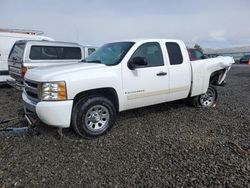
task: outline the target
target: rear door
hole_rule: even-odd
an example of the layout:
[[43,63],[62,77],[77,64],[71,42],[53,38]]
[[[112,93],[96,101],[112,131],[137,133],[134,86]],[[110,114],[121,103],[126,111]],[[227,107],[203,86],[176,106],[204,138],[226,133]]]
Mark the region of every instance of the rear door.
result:
[[137,68],[134,70],[129,70],[127,63],[122,63],[123,87],[125,99],[126,109],[130,109],[144,106],[149,105],[160,103],[167,101],[168,96],[169,92],[169,78],[168,69],[165,63],[162,51],[162,47],[160,43],[156,42],[146,42],[148,43],[141,44],[134,52],[129,61],[135,57],[140,57],[145,58],[148,64],[144,67]]
[[188,54],[185,46],[184,43],[170,42],[165,42],[165,47],[167,51],[167,55],[169,60],[169,72],[170,86],[169,84],[170,93],[169,98],[170,96],[170,100],[174,100],[186,98],[188,95],[190,91],[191,83],[191,67]]
[[8,57],[11,50],[16,40],[17,39],[5,36],[0,36],[0,76],[4,76],[5,77],[9,74],[8,71]]
[[24,52],[26,44],[27,43],[17,42],[19,43],[15,43],[11,50],[8,60],[9,68],[9,72],[11,77],[17,80],[20,80],[22,76],[22,71],[21,69],[23,61]]

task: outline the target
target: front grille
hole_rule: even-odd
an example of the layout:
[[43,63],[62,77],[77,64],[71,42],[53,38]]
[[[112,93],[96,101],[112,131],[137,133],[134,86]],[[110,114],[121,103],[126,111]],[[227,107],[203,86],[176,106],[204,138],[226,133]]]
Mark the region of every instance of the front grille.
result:
[[24,82],[28,85],[27,86],[34,88],[38,88],[38,83],[33,82],[25,80],[27,81]]
[[33,98],[34,99],[38,99],[38,94],[35,94],[31,92],[27,91],[26,90],[27,95]]
[[39,97],[39,83],[32,81],[28,80],[25,80],[25,91],[27,95],[27,96],[31,101],[38,102],[40,100]]

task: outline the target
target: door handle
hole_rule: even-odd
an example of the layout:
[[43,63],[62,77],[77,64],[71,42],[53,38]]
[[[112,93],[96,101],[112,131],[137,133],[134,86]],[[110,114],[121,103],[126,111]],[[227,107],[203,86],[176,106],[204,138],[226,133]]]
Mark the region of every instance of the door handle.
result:
[[157,73],[157,76],[163,76],[167,75],[167,72],[161,72]]

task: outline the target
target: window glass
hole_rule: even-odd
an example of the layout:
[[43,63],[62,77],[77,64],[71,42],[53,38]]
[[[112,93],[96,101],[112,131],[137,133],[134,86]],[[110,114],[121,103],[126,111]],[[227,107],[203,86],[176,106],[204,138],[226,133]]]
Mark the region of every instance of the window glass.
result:
[[[59,53],[58,55],[57,48],[55,47],[41,47],[41,51],[40,56],[41,59],[58,59],[59,57]],[[40,47],[36,47],[34,48],[38,48]],[[32,55],[32,51],[31,49],[31,53]]]
[[9,60],[11,61],[15,60],[13,61],[21,62],[23,60],[23,56],[25,47],[25,44],[15,44],[12,49],[9,56]]
[[99,63],[107,65],[115,65],[119,63],[120,63],[123,58],[127,53],[134,43],[132,42],[114,42],[116,43],[112,43],[106,44],[99,48],[90,55],[83,60],[83,62],[90,63]]
[[167,41],[166,46],[168,52],[170,63],[171,65],[175,65],[182,64],[183,60],[182,52],[181,51],[180,47],[177,43],[173,42],[168,42]]
[[163,56],[162,53],[161,48],[159,44],[160,43],[154,42],[150,42],[148,43],[142,44],[134,53],[131,58],[132,59],[136,57],[141,57],[145,58],[148,64],[146,67],[163,66],[164,64]]
[[95,50],[95,48],[88,48],[88,55],[92,54]]
[[204,56],[202,52],[196,49],[188,49],[188,50],[190,57],[191,62],[192,61],[196,60],[200,60],[204,58],[201,58]]
[[196,60],[197,59],[198,60],[202,59],[203,54],[198,50],[194,50]]
[[64,59],[81,59],[81,52],[80,48],[76,47],[70,47],[52,46],[32,46],[31,48],[30,55],[30,59],[37,60],[41,59],[42,60],[47,60]]

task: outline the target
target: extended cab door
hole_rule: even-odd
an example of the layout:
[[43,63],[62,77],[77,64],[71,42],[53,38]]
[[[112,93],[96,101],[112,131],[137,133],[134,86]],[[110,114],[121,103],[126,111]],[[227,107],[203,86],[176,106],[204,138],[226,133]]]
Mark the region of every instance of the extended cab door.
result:
[[148,42],[140,45],[134,52],[128,61],[128,62],[135,58],[143,58],[147,61],[147,65],[142,67],[138,67],[133,70],[129,69],[127,63],[123,63],[122,71],[124,99],[126,109],[130,109],[150,105],[160,103],[167,101],[168,96],[169,92],[169,77],[168,68],[164,60],[165,59],[162,50],[163,46],[157,42]]
[[169,99],[172,100],[184,99],[184,98],[188,97],[189,91],[190,93],[191,82],[192,72],[188,53],[184,43],[182,42],[167,42],[166,41],[165,46],[167,50],[167,55],[169,59],[168,64],[169,62],[169,75],[170,83],[169,87],[170,91]]

